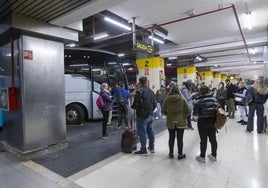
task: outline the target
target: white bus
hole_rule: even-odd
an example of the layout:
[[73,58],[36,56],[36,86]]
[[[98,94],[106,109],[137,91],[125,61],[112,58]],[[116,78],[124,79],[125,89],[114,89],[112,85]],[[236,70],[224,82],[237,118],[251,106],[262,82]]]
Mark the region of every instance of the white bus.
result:
[[[128,84],[126,75],[122,64],[118,62],[117,55],[109,52],[89,49],[81,48],[71,48],[69,49],[65,49],[65,98],[66,120],[66,124],[79,124],[83,123],[86,119],[101,119],[102,117],[95,102],[100,92],[100,87],[103,82],[107,82],[112,89],[112,94],[116,89],[116,88],[119,83],[123,83],[128,90]],[[116,105],[114,105],[114,112],[116,115]]]

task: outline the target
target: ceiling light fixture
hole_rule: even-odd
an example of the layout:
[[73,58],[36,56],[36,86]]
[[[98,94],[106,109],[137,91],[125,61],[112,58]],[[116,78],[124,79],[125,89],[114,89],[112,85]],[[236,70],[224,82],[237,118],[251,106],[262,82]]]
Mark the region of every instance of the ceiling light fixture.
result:
[[128,26],[120,23],[110,18],[106,17],[105,16],[104,20],[109,22],[120,27],[125,29],[129,31],[131,31],[131,28]]
[[177,59],[177,57],[170,57],[167,59],[172,60]]
[[165,42],[157,38],[150,36],[149,37],[151,40],[153,37],[153,40],[161,44],[165,44],[163,43]]
[[100,35],[96,36],[95,35],[94,40],[98,40],[103,38],[108,37],[108,34],[104,34]]
[[251,48],[250,47],[249,52],[254,55],[255,53],[256,55],[256,49],[255,48]]
[[253,28],[252,19],[251,12],[247,12],[246,15],[246,19],[247,27],[249,30]]
[[75,43],[71,43],[66,45],[68,47],[75,47],[77,45]]

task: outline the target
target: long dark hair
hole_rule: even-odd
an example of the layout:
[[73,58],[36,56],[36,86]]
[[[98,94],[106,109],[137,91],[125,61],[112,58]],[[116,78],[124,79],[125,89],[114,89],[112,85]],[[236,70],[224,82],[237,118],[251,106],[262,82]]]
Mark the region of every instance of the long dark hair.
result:
[[173,84],[175,85],[172,85],[170,89],[169,94],[178,94],[181,98],[182,96],[181,92],[177,85]]
[[201,85],[201,86],[199,90],[199,94],[201,95],[208,94],[210,91],[209,87],[205,85]]

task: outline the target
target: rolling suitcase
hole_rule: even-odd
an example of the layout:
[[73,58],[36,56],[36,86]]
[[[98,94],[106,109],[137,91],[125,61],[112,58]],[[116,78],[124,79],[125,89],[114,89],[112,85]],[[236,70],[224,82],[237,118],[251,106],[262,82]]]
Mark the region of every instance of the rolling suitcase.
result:
[[121,143],[121,148],[123,152],[127,153],[131,153],[135,150],[137,149],[137,140],[136,125],[136,116],[134,111],[134,113],[131,121],[131,125],[129,129],[128,127],[122,134]]

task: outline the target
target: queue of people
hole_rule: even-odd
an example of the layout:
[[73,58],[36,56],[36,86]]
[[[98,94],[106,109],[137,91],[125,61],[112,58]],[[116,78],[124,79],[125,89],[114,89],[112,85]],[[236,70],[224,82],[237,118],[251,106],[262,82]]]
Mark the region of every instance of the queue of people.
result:
[[[148,153],[155,153],[155,136],[153,124],[155,119],[161,118],[165,120],[169,135],[168,142],[168,154],[169,158],[174,158],[174,149],[175,139],[177,139],[177,160],[185,159],[186,155],[183,151],[183,139],[185,129],[193,129],[191,122],[194,119],[190,116],[197,117],[197,126],[200,139],[200,153],[196,156],[196,160],[205,164],[206,160],[207,141],[211,143],[211,152],[207,156],[211,161],[217,161],[217,152],[218,146],[216,136],[217,129],[215,129],[216,113],[216,108],[222,108],[228,111],[228,115],[229,119],[234,119],[237,104],[240,112],[241,121],[236,122],[247,126],[246,131],[253,132],[253,119],[256,110],[257,118],[257,131],[259,134],[263,132],[264,112],[264,104],[267,100],[268,96],[268,90],[264,85],[263,76],[257,79],[252,87],[248,88],[244,81],[240,81],[237,85],[232,83],[227,78],[225,82],[220,82],[216,90],[209,87],[202,83],[195,87],[195,90],[191,88],[193,84],[189,81],[185,82],[181,89],[175,83],[169,86],[168,93],[163,85],[155,94],[147,85],[147,77],[143,76],[139,80],[138,86],[135,91],[131,94],[126,90],[121,87],[116,92],[116,97],[119,98],[119,92],[124,91],[127,102],[131,97],[131,106],[129,102],[124,103],[130,108],[135,109],[137,120],[137,132],[139,140],[141,144],[140,148],[134,153],[138,155],[148,155]],[[103,83],[101,94],[104,98],[106,104],[104,110],[102,110],[103,116],[103,127],[102,138],[106,139],[108,137],[107,130],[107,123],[112,104],[112,98],[106,83]],[[117,122],[120,127],[125,117],[124,123],[128,126],[129,119],[129,114],[121,111]],[[147,137],[149,141],[147,147]],[[249,110],[246,109],[248,105]]]

